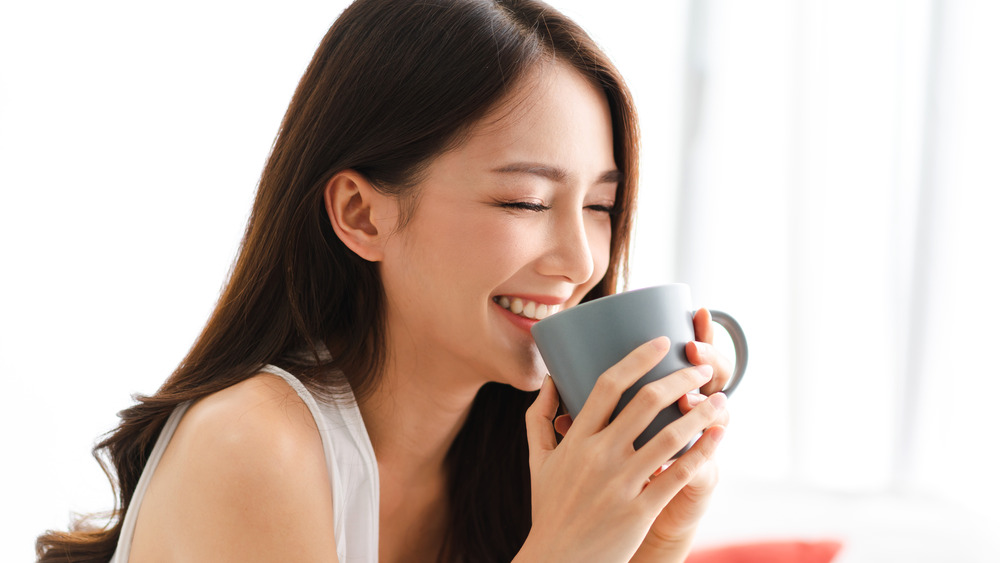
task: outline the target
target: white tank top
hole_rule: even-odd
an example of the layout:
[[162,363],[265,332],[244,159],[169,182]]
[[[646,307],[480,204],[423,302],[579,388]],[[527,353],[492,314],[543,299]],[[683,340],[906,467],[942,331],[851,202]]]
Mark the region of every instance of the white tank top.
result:
[[[338,562],[343,563],[375,563],[378,559],[379,486],[376,459],[359,410],[352,395],[342,402],[332,404],[318,401],[299,380],[281,368],[269,365],[260,370],[281,377],[295,390],[308,407],[320,431],[333,497],[334,523]],[[110,563],[127,563],[130,551],[137,517],[145,492],[159,462],[181,419],[191,403],[187,402],[178,406],[170,416],[161,432],[141,475],[131,502],[126,512],[119,541]]]

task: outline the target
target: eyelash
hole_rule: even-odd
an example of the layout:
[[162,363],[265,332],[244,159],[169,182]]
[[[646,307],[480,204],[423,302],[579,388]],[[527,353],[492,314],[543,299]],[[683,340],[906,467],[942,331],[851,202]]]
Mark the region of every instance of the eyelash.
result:
[[610,216],[614,216],[617,212],[613,206],[596,205],[592,205],[587,208],[599,212],[605,213]]
[[[551,206],[547,206],[542,204],[531,202],[499,202],[498,205],[503,208],[539,212],[545,211],[551,209]],[[595,205],[590,205],[585,208],[607,214],[610,216],[616,215],[616,211],[613,206]]]
[[551,209],[551,206],[547,206],[539,203],[522,201],[518,202],[500,202],[499,206],[503,208],[512,209],[523,210],[537,212],[545,211]]

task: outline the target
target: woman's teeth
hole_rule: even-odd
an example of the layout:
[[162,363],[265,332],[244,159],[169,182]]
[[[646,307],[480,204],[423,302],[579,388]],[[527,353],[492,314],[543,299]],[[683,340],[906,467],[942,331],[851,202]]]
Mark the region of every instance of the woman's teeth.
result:
[[550,305],[540,304],[533,301],[515,297],[501,296],[493,300],[501,306],[520,316],[531,319],[541,320],[559,311],[560,305]]

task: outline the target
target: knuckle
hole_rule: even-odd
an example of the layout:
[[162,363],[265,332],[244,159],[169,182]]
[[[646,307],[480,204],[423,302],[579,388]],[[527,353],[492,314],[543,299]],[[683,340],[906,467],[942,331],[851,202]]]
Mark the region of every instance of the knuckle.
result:
[[666,392],[659,386],[651,383],[642,387],[633,400],[638,401],[641,406],[651,408],[658,408],[665,404],[667,400]]
[[688,439],[675,424],[670,424],[661,430],[662,437],[665,447],[675,452],[688,443]]
[[683,458],[672,466],[673,472],[673,477],[677,482],[686,483],[692,480],[696,476],[699,465],[689,458],[684,460]]
[[601,375],[594,384],[593,392],[601,395],[614,393],[617,388],[614,372],[609,370]]
[[530,405],[525,411],[525,420],[530,423],[530,422],[543,416],[541,413],[541,408],[537,400]]
[[546,410],[540,405],[532,404],[526,410],[524,416],[526,425],[530,427],[533,425],[551,423],[552,417],[547,415]]
[[701,469],[709,459],[705,452],[697,448],[693,448],[678,460],[677,464],[677,479],[683,483],[687,483],[700,476]]
[[614,396],[618,396],[625,391],[628,382],[624,376],[622,370],[611,368],[599,377],[594,388],[602,393]]

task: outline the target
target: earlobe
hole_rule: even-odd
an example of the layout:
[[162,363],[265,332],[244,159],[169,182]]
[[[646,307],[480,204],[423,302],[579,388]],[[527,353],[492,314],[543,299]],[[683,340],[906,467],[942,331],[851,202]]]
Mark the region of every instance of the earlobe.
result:
[[336,174],[329,180],[324,189],[324,201],[327,214],[336,235],[345,245],[363,259],[374,262],[381,261],[384,255],[384,242],[392,227],[389,223],[388,217],[394,217],[395,213],[386,213],[388,206],[396,204],[393,198],[380,192],[361,174],[353,170],[344,170]]

